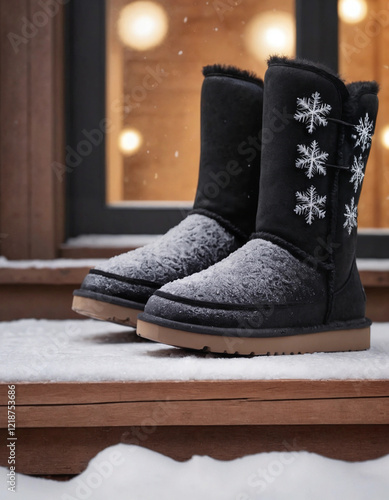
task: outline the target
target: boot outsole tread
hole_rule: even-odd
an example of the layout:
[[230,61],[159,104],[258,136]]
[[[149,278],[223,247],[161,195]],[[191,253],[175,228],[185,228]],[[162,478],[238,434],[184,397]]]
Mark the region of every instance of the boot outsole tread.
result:
[[129,308],[122,306],[85,297],[75,295],[73,298],[72,310],[80,314],[97,320],[106,321],[126,326],[136,327],[138,315],[142,312],[141,310]]
[[370,348],[370,326],[359,328],[309,333],[278,337],[233,337],[189,332],[162,326],[144,321],[138,319],[137,328],[137,334],[141,337],[161,343],[194,350],[214,353],[250,356],[257,355],[289,355],[320,352],[341,352],[366,350]]

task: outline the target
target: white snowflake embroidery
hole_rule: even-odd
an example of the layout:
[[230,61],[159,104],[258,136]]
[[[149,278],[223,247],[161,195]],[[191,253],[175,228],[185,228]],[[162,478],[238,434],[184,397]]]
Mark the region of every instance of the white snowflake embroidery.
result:
[[311,133],[315,130],[316,126],[326,126],[328,122],[326,117],[332,108],[330,104],[321,103],[321,97],[319,92],[314,92],[310,98],[297,98],[297,110],[294,116],[296,120],[307,124],[308,133]]
[[360,117],[359,122],[355,127],[357,134],[352,137],[356,140],[355,147],[360,145],[363,152],[370,147],[373,134],[374,122],[369,120],[369,116],[367,112],[363,121]]
[[325,206],[326,200],[326,196],[320,196],[318,195],[314,186],[312,186],[305,192],[296,192],[296,198],[298,203],[295,208],[294,212],[299,215],[305,215],[305,220],[310,226],[316,217],[320,218],[324,218],[327,212],[323,209]]
[[362,155],[360,155],[358,159],[355,155],[354,158],[353,164],[351,168],[351,171],[353,174],[350,180],[350,183],[354,183],[354,188],[355,194],[357,191],[360,184],[361,186],[364,176],[363,167],[364,169],[364,163],[362,159]]
[[354,196],[351,200],[350,205],[345,204],[345,208],[346,212],[344,213],[345,219],[345,223],[344,221],[343,227],[346,228],[349,234],[350,235],[354,227],[357,227],[357,206],[355,206],[355,203]]
[[313,140],[310,146],[299,144],[297,147],[298,152],[301,154],[301,157],[297,159],[295,164],[297,168],[302,169],[306,169],[306,176],[310,179],[316,174],[326,175],[326,168],[324,165],[328,157],[328,153],[320,150],[317,140]]

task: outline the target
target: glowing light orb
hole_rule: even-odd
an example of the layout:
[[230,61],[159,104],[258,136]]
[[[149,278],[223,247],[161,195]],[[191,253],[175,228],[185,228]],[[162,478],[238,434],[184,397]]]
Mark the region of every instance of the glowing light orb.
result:
[[157,3],[150,1],[136,1],[124,7],[120,13],[118,23],[118,34],[122,42],[126,45],[137,50],[143,51],[154,47],[160,44],[166,36],[168,29],[168,18],[164,9]]
[[293,57],[295,49],[295,20],[291,13],[272,11],[268,11],[255,16],[249,23],[245,31],[244,37],[247,50],[258,60],[263,60],[272,54],[280,54]]
[[338,9],[339,17],[345,22],[351,24],[359,23],[366,17],[368,9],[367,5],[365,0],[340,0],[338,5]]
[[383,146],[388,149],[389,149],[389,125],[383,129],[381,138]]
[[135,153],[140,147],[143,141],[141,133],[135,129],[124,129],[121,133],[119,137],[119,147],[122,153],[126,155],[130,155]]

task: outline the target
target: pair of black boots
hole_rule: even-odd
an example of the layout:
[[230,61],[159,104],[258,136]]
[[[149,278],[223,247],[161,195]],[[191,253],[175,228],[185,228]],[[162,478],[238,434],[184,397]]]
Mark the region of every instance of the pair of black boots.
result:
[[357,82],[346,85],[338,76],[322,66],[302,60],[271,57],[264,82],[251,73],[217,65],[204,68],[201,109],[201,153],[199,179],[194,208],[188,217],[153,244],[113,258],[90,272],[74,295],[73,309],[87,316],[137,327],[138,335],[156,341],[177,346],[220,353],[245,354],[280,354],[368,349],[370,345],[370,321],[365,318],[365,295],[356,266],[357,208],[378,110],[378,85],[374,82]]

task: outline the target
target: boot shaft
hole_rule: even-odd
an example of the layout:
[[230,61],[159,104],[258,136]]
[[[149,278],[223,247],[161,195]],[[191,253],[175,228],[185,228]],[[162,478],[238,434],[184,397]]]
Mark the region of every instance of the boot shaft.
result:
[[255,222],[258,199],[260,160],[260,154],[252,155],[245,154],[244,146],[250,136],[260,136],[262,122],[263,82],[253,74],[230,67],[217,66],[205,66],[201,98],[201,152],[198,184],[194,206],[194,212],[201,213],[213,217],[242,240],[246,240],[255,229]]
[[262,148],[260,188],[256,227],[258,233],[281,244],[318,267],[333,273],[331,286],[335,291],[346,281],[351,272],[355,257],[356,235],[356,212],[378,108],[377,87],[376,82],[359,82],[346,86],[337,76],[317,65],[275,57],[270,59],[265,79],[263,125],[264,131],[274,122],[276,114],[284,116],[284,123],[275,130],[271,138]]

